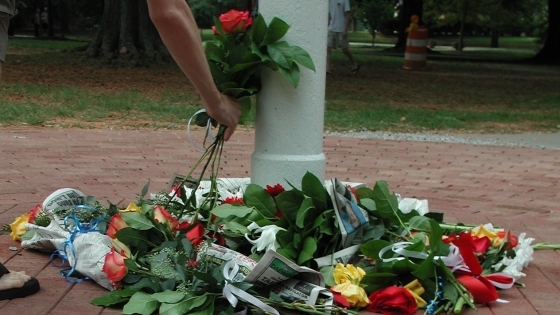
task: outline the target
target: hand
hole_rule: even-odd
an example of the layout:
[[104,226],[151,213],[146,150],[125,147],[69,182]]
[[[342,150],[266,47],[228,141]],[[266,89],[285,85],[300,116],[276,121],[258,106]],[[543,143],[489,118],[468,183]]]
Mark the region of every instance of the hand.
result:
[[222,125],[227,126],[224,135],[224,140],[228,141],[234,132],[238,124],[241,113],[241,105],[237,101],[230,97],[221,94],[221,100],[220,104],[214,104],[214,106],[207,106],[206,110],[207,110],[208,115],[214,119]]
[[343,38],[347,38],[348,36],[348,32],[349,31],[345,30],[342,35],[343,35]]

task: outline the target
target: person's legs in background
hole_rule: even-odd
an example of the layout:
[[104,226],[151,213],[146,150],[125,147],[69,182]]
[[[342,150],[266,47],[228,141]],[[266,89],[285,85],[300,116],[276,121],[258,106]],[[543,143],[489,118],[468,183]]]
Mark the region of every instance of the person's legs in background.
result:
[[336,48],[336,35],[334,32],[330,31],[328,33],[327,46],[327,50],[326,73],[329,74],[331,73],[331,52],[333,48]]
[[339,33],[338,43],[342,51],[348,58],[352,65],[351,72],[353,74],[357,74],[360,68],[360,65],[355,61],[351,52],[349,48],[349,43],[348,36],[343,36],[343,34]]

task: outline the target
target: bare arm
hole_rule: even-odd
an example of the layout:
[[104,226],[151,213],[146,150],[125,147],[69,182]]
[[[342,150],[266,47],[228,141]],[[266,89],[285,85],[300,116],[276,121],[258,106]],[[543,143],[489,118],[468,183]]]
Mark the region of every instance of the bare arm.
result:
[[150,16],[168,50],[181,69],[189,79],[200,94],[206,110],[209,115],[223,125],[228,126],[225,135],[225,141],[229,140],[237,125],[241,113],[240,106],[236,101],[220,93],[214,83],[205,55],[196,23],[188,4],[183,0],[148,0],[148,5]]
[[352,20],[351,12],[349,11],[345,13],[345,21],[344,36],[347,36],[348,34],[348,29],[350,24],[351,18]]

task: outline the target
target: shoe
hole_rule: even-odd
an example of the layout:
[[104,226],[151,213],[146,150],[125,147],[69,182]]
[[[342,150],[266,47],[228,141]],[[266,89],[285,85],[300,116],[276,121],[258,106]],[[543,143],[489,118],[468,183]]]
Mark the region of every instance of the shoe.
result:
[[361,66],[360,64],[356,64],[358,65],[353,69],[351,70],[351,74],[355,75],[358,74],[359,70],[360,70]]
[[[40,290],[40,286],[38,280],[33,277],[25,283],[22,287],[3,290],[0,290],[0,300],[9,300],[17,298],[22,298],[36,293]],[[0,279],[4,275],[10,272],[0,263]]]

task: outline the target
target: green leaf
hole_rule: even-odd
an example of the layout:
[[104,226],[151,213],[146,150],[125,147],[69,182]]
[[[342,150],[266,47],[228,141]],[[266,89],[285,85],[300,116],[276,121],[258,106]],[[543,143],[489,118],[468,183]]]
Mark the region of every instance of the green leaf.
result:
[[377,207],[377,211],[382,218],[388,219],[392,222],[398,222],[396,212],[398,209],[398,202],[397,198],[394,194],[390,194],[389,191],[387,182],[383,181],[378,181],[375,186],[373,190],[374,196],[374,200]]
[[222,204],[212,209],[211,213],[220,218],[227,218],[231,216],[238,217],[244,217],[251,213],[253,209],[249,207],[229,204]]
[[256,18],[253,20],[253,24],[251,28],[251,31],[250,35],[252,40],[255,44],[260,46],[267,32],[268,28],[264,19],[261,14],[258,14]]
[[150,181],[148,181],[144,186],[142,189],[141,194],[140,198],[141,197],[142,198],[147,194],[149,189]]
[[385,285],[390,284],[396,281],[397,277],[397,275],[392,273],[378,272],[369,272],[360,280],[360,284],[367,285]]
[[319,271],[323,276],[325,281],[325,285],[328,287],[336,285],[333,272],[335,268],[334,266],[330,265],[322,267]]
[[326,211],[328,194],[322,183],[317,176],[310,172],[306,172],[302,179],[302,190],[304,194],[311,197],[313,201],[314,207],[320,212]]
[[226,227],[233,232],[238,232],[241,234],[245,234],[250,232],[246,226],[237,222],[233,221],[226,221],[222,223],[224,223]]
[[362,241],[365,242],[372,240],[380,239],[385,233],[385,227],[381,224],[376,225],[372,225],[370,224],[365,227],[362,237]]
[[406,276],[415,271],[418,269],[418,265],[417,265],[413,263],[409,260],[408,259],[404,259],[402,260],[394,261],[392,268],[393,273],[398,274],[396,275]]
[[289,190],[284,192],[283,192],[276,197],[276,201],[277,205],[281,212],[285,214],[286,217],[293,221],[296,219],[297,213],[303,202],[305,198],[302,193],[295,190]]
[[411,218],[408,223],[408,228],[411,230],[417,231],[430,232],[431,228],[431,224],[430,221],[433,221],[428,218],[423,216],[417,216],[412,218]]
[[299,256],[297,261],[298,265],[302,265],[311,260],[314,258],[314,255],[317,250],[317,241],[313,238],[309,236],[303,240],[303,244],[302,251]]
[[121,214],[121,215],[124,221],[132,228],[138,230],[148,230],[154,227],[154,225],[144,214],[137,212],[129,212]]
[[239,120],[239,124],[244,125],[247,121],[248,116],[249,118],[251,108],[252,106],[252,102],[250,97],[244,97],[240,99],[238,99],[238,100],[241,106],[241,116]]
[[424,280],[435,276],[434,271],[435,273],[434,254],[435,253],[431,253],[420,265],[416,271],[415,271],[411,273],[415,276],[420,280]]
[[269,45],[276,42],[284,36],[290,27],[286,22],[276,17],[274,17],[268,26],[267,30],[261,45]]
[[123,297],[113,292],[111,292],[103,296],[96,298],[94,298],[91,302],[91,304],[98,306],[102,306],[106,307],[114,305],[123,303],[129,300],[129,297]]
[[380,251],[384,248],[392,245],[392,243],[384,240],[373,240],[368,242],[361,245],[360,244],[360,249],[361,251],[366,257],[371,258],[377,260],[380,258],[379,255]]
[[360,198],[359,201],[359,205],[366,210],[368,210],[368,212],[371,212],[377,210],[376,205],[374,200],[369,198]]
[[158,307],[158,302],[148,294],[144,292],[136,292],[130,299],[128,303],[124,306],[123,310],[123,314],[132,314],[151,315]]
[[308,212],[314,208],[312,199],[308,197],[306,197],[298,210],[296,220],[296,226],[300,228],[304,228],[305,223],[308,216]]
[[215,296],[211,295],[213,296],[201,296],[198,298],[204,298],[204,300],[202,304],[196,307],[192,307],[191,311],[189,311],[188,315],[213,315],[214,313]]
[[147,242],[146,241],[145,235],[138,230],[136,230],[130,227],[120,229],[116,234],[117,239],[123,243],[129,246],[137,246],[141,243]]
[[185,298],[185,294],[181,292],[175,291],[166,290],[167,291],[152,294],[151,297],[161,303],[169,303],[171,304],[176,303]]
[[277,253],[288,259],[293,262],[296,262],[297,254],[297,253],[292,252],[288,251],[284,248],[278,248],[277,251]]
[[254,207],[258,211],[266,218],[274,218],[276,210],[276,204],[273,198],[267,193],[265,189],[255,184],[249,184],[246,189],[244,195],[244,201],[246,205],[250,207]]
[[215,28],[217,33],[219,34],[223,34],[223,30],[221,22],[218,17],[213,17]]
[[295,63],[293,63],[291,69],[288,70],[288,69],[281,67],[280,66],[278,70],[289,83],[295,88],[297,88],[300,78],[300,71],[298,65]]
[[123,261],[127,269],[127,272],[133,272],[139,270],[139,268],[136,263],[134,259],[124,259]]
[[438,245],[439,247],[442,243],[442,239],[443,233],[442,229],[439,224],[439,223],[432,219],[429,220],[429,221],[431,228],[430,235],[429,240],[430,238],[430,243],[429,245],[431,249],[434,253],[438,251]]
[[298,62],[301,65],[313,71],[316,71],[315,66],[309,53],[302,48],[298,46],[292,46],[294,61]]
[[191,314],[190,311],[204,304],[207,300],[207,296],[195,296],[197,297],[190,296],[186,296],[182,294],[184,298],[180,302],[172,303],[168,303],[162,304],[159,311],[161,315],[176,315]]
[[214,277],[209,274],[194,270],[193,273],[195,277],[211,285],[217,285],[218,283],[218,282]]
[[286,41],[281,41],[268,45],[267,48],[270,58],[280,66],[280,68],[291,69],[293,64],[293,60],[294,56],[290,45]]

